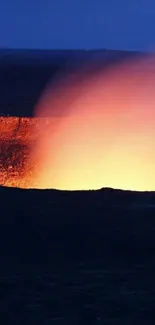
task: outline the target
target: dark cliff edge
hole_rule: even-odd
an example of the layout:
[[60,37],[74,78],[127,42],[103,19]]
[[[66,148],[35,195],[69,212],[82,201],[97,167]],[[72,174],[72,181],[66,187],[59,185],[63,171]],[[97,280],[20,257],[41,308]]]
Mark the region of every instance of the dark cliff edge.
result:
[[130,263],[143,261],[143,263],[149,259],[155,264],[153,260],[153,253],[155,249],[155,192],[137,192],[116,190],[108,188],[92,191],[70,191],[48,190],[27,190],[14,188],[0,187],[0,203],[1,207],[0,222],[0,253],[4,260],[12,261],[13,260],[22,261],[22,263],[52,263],[53,260],[60,262],[67,259],[90,259],[95,258],[106,261],[111,262],[118,260],[124,263]]
[[23,190],[16,188],[10,188],[0,187],[0,259],[1,263],[0,274],[0,296],[1,300],[0,313],[1,324],[67,324],[138,324],[151,325],[154,318],[154,303],[155,283],[154,279],[155,267],[155,192],[146,192],[142,193],[116,190],[107,188],[96,191],[75,191],[71,192],[52,190]]

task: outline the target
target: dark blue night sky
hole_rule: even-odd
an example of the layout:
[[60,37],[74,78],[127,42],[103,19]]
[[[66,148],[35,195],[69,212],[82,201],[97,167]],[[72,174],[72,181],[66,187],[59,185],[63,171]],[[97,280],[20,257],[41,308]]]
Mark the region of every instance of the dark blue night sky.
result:
[[39,0],[1,0],[0,7],[0,47],[15,48],[67,49],[86,49],[99,48],[133,50],[146,50],[155,45],[155,0],[75,0]]

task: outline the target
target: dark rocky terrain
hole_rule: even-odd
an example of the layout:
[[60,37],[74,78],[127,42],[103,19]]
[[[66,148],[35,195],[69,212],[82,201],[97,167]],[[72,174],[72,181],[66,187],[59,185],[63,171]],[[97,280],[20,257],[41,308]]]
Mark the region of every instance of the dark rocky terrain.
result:
[[24,190],[0,187],[0,196],[1,211],[0,218],[0,256],[1,260],[0,277],[0,324],[7,324],[116,324],[154,324],[155,316],[155,283],[154,279],[155,269],[155,193],[122,191],[110,189],[102,189],[98,191],[79,191],[67,192],[52,190]]

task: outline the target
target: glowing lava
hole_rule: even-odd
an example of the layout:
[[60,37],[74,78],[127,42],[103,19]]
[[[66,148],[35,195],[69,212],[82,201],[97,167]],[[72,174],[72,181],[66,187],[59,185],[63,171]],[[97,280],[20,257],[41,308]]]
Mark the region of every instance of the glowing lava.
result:
[[[37,131],[39,128],[40,120],[36,118],[14,117],[0,117],[0,185],[25,188],[36,187],[35,181],[35,177],[37,170],[37,162],[33,154],[33,149],[37,140],[38,135]],[[42,124],[44,120],[44,125],[46,125],[47,119],[42,119]]]
[[[36,118],[22,120],[19,126],[19,120],[1,120],[0,125],[1,137],[0,141],[1,159],[0,183],[11,186],[64,189],[95,189],[103,187],[110,187],[137,190],[155,190],[155,175],[154,171],[155,159],[155,58],[149,56],[138,60],[127,62],[105,70],[96,69],[71,73],[59,79],[45,90],[35,110]],[[15,145],[9,152],[9,160],[4,154],[5,150],[4,143],[8,146],[13,140]],[[17,154],[22,150],[21,157]]]
[[103,187],[111,187],[124,189],[141,190],[155,190],[155,175],[154,171],[155,161],[155,95],[155,58],[149,56],[137,61],[127,62],[104,71],[81,74],[83,73],[70,74],[47,89],[43,95],[36,109],[36,116],[40,117],[44,115],[49,116],[54,116],[57,112],[58,117],[53,117],[53,127],[42,128],[40,131],[40,136],[35,149],[35,153],[38,157],[40,174],[36,180],[39,188],[80,189],[95,189]]

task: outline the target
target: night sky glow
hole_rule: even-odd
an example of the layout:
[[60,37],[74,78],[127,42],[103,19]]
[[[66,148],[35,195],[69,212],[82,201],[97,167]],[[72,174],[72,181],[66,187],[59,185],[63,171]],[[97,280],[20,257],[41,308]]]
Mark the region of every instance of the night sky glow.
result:
[[38,140],[33,150],[37,163],[39,172],[35,180],[38,188],[52,188],[72,190],[89,189],[97,189],[103,187],[109,187],[136,190],[155,190],[155,176],[154,172],[155,158],[155,56],[148,56],[127,62],[105,70],[99,69],[85,72],[79,71],[70,73],[70,72],[45,89],[36,108],[35,113],[37,117],[48,116],[54,121],[45,127],[40,127]]

